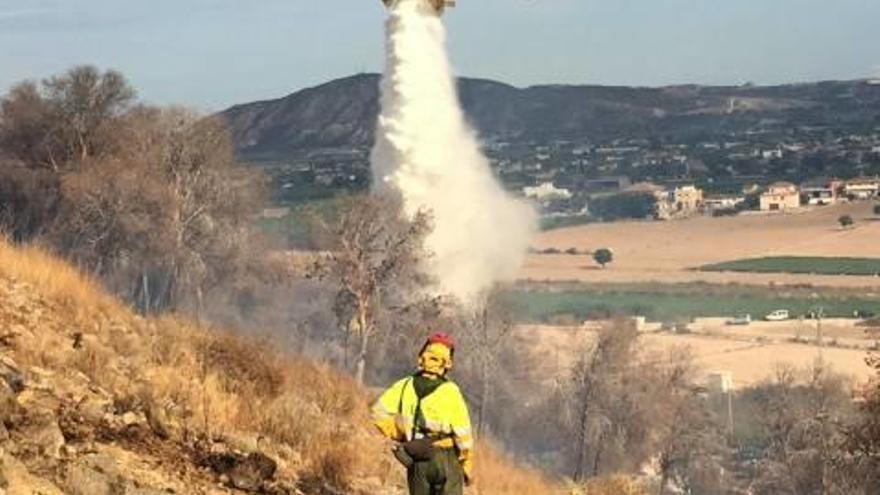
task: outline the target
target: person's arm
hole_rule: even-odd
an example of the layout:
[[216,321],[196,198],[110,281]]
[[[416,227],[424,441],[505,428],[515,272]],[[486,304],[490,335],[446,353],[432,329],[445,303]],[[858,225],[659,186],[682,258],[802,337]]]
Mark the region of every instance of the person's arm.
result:
[[451,424],[453,432],[453,438],[459,453],[459,459],[465,478],[466,483],[470,484],[474,478],[473,466],[474,448],[474,440],[467,405],[459,389],[455,387],[455,399],[452,411]]
[[400,431],[397,425],[397,411],[405,385],[408,380],[404,379],[397,382],[386,390],[373,405],[371,409],[372,421],[379,431],[386,437],[393,440],[400,441],[404,440],[404,433]]

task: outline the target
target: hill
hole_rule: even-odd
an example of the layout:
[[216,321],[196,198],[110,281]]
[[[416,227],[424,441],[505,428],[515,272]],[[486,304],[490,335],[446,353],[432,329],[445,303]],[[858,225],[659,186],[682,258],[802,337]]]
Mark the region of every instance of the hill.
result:
[[[652,88],[599,86],[547,85],[519,88],[491,80],[461,78],[459,82],[459,97],[468,117],[485,141],[537,142],[568,139],[601,141],[617,138],[705,139],[764,126],[783,127],[871,127],[880,122],[880,86],[864,81],[835,81],[774,86],[709,86],[687,85]],[[362,148],[371,146],[379,104],[379,74],[359,74],[300,91],[279,99],[237,105],[220,113],[230,124],[239,155],[255,159],[277,159],[325,148]]]
[[[0,240],[0,494],[130,495],[259,493],[264,494],[400,494],[403,477],[383,444],[370,430],[367,414],[368,394],[341,373],[299,357],[277,354],[264,345],[169,316],[153,319],[140,318],[71,267],[34,248],[16,248]],[[483,492],[495,494],[553,493],[556,488],[534,472],[518,468],[482,445],[477,470]]]

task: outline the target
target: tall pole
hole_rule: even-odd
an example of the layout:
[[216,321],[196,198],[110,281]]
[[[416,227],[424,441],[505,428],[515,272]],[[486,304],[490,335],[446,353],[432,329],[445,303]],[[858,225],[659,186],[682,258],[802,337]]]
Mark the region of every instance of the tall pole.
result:
[[731,388],[728,388],[727,393],[727,403],[728,423],[728,427],[729,441],[733,444],[735,436],[733,411],[732,392]]

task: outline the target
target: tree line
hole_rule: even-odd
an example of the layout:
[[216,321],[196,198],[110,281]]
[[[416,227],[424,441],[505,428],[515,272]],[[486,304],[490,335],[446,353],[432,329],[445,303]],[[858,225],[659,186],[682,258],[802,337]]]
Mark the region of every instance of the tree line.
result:
[[235,164],[230,136],[223,123],[183,108],[150,106],[138,101],[135,91],[122,74],[111,70],[103,72],[91,66],[81,66],[40,82],[26,80],[14,86],[0,101],[0,222],[8,237],[18,242],[38,242],[68,257],[146,313],[190,307],[199,310],[206,293],[214,287],[260,273],[250,234],[250,219],[261,203],[263,182],[259,176]]

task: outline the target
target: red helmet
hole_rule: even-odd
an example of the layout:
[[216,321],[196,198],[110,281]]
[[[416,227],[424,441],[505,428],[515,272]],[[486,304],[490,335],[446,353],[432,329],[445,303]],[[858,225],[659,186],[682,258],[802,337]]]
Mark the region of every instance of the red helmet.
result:
[[425,346],[432,344],[438,343],[444,345],[454,352],[455,346],[454,340],[452,336],[446,333],[442,332],[437,332],[428,337],[426,341]]

